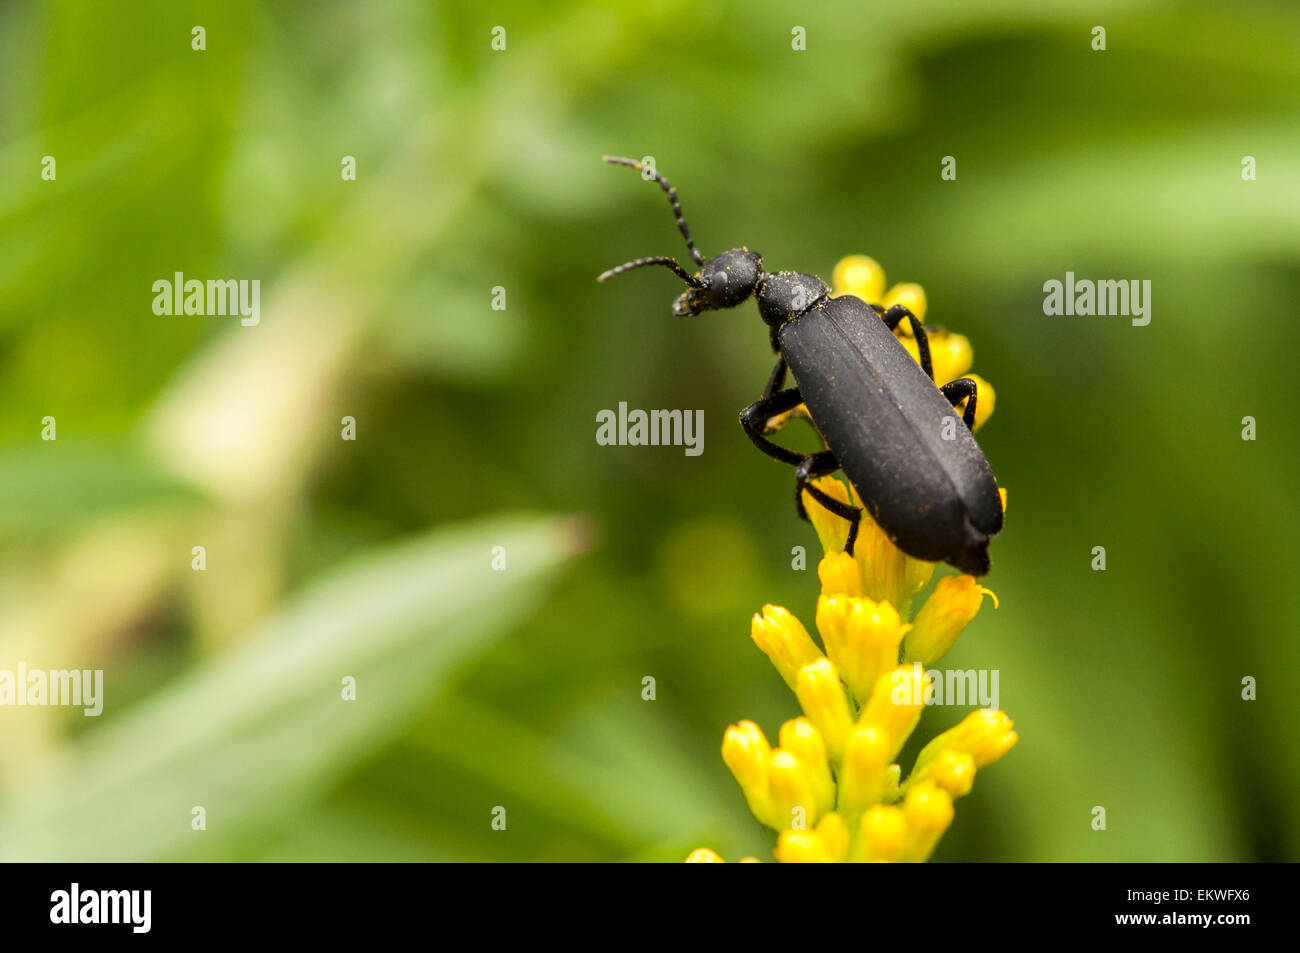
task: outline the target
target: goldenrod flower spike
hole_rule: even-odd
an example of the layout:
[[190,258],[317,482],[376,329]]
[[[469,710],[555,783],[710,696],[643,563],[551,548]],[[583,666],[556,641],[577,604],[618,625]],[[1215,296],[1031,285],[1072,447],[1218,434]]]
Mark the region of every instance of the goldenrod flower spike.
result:
[[1000,759],[1019,740],[1012,721],[1005,712],[982,709],[971,713],[956,726],[939,735],[923,748],[918,756],[914,773],[921,771],[947,749],[964,752],[972,757],[977,769]]
[[838,764],[843,756],[844,742],[853,721],[848,701],[834,665],[826,658],[802,667],[796,680],[795,693],[807,717],[819,730],[824,740],[832,763]]
[[769,786],[769,773],[772,750],[760,728],[751,721],[743,721],[728,728],[724,736],[722,747],[723,759],[742,789],[752,814],[761,822],[776,829],[781,826],[774,818]]
[[899,859],[906,862],[922,862],[928,859],[942,835],[951,823],[954,813],[952,796],[932,782],[927,781],[909,790],[904,800],[903,806],[906,828]]
[[931,596],[926,600],[905,640],[903,659],[929,665],[937,661],[947,653],[961,633],[979,611],[986,593],[996,599],[991,590],[982,586],[970,575],[944,577],[940,580]]
[[819,730],[806,718],[790,719],[783,724],[780,733],[780,749],[791,753],[806,773],[815,797],[819,814],[824,814],[834,808],[836,796],[836,784],[831,774],[825,743]]
[[793,689],[798,672],[802,667],[823,657],[805,628],[794,615],[782,607],[765,605],[760,613],[754,615],[751,621],[751,637],[755,643],[769,658],[788,686]]
[[[928,859],[953,819],[953,799],[969,794],[978,770],[1001,756],[1019,740],[1010,718],[1000,711],[977,711],[923,747],[905,784],[896,758],[919,722],[930,690],[925,667],[941,659],[981,607],[985,595],[997,598],[970,576],[943,577],[913,620],[910,602],[929,586],[937,564],[907,557],[864,509],[854,554],[844,552],[850,522],[828,511],[805,491],[801,498],[825,552],[818,566],[820,589],[815,618],[825,655],[798,619],[784,608],[768,605],[752,618],[751,636],[795,693],[805,715],[782,724],[778,747],[772,748],[757,725],[746,720],[726,730],[721,752],[757,820],[779,832],[774,856],[782,862],[919,862]],[[834,294],[851,294],[887,308],[900,303],[923,320],[928,305],[922,287],[909,283],[886,288],[884,269],[867,256],[849,256],[834,268]],[[986,422],[996,400],[992,386],[969,372],[974,357],[969,341],[962,335],[936,330],[928,339],[938,384],[969,375],[979,387],[974,428]],[[813,484],[834,500],[862,507],[856,488],[827,475]],[[917,343],[905,322],[895,331],[902,345],[917,357]],[[689,862],[723,862],[714,851],[702,847],[690,855]],[[1004,513],[1006,489],[998,488]],[[784,417],[807,413],[801,406]]]
[[855,296],[868,303],[879,303],[884,292],[886,283],[884,270],[875,260],[865,255],[853,255],[842,258],[835,266],[832,273],[832,295],[837,296],[846,294]]

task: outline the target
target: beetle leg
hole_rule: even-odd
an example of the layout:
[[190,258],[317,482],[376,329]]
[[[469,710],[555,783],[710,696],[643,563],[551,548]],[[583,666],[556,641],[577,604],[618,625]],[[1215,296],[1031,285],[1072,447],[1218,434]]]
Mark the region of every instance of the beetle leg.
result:
[[921,366],[929,377],[934,381],[934,375],[927,334],[922,323],[909,309],[902,305],[894,305],[880,315],[888,328],[893,331],[904,318],[908,319],[917,343]]
[[827,510],[849,521],[850,526],[844,550],[852,555],[858,534],[863,509],[831,497],[810,482],[817,477],[827,475],[839,469],[839,464],[832,451],[826,450],[805,457],[796,469],[796,500],[800,517],[808,520],[801,493],[805,490]]
[[787,362],[784,357],[780,357],[770,376],[768,383],[763,392],[761,400],[771,399],[784,385],[788,368]]
[[[758,449],[767,455],[782,462],[794,465],[800,464],[807,455],[781,447],[764,436],[764,430],[768,421],[773,417],[793,409],[803,402],[798,388],[792,388],[762,398],[740,411],[740,421],[746,433]],[[783,361],[777,366],[777,371],[783,370]],[[777,380],[778,374],[774,371],[772,381]]]
[[[770,457],[796,467],[796,500],[798,515],[803,519],[808,520],[801,493],[805,490],[825,508],[850,522],[850,529],[846,544],[846,551],[852,553],[857,536],[862,509],[832,498],[811,483],[814,478],[835,472],[840,467],[832,451],[826,450],[812,454],[801,453],[779,446],[764,435],[764,427],[771,418],[787,412],[802,403],[802,397],[797,387],[766,396],[740,412],[740,421],[745,431],[757,448]],[[778,386],[785,375],[785,363],[783,359],[777,364],[768,387]]]
[[977,383],[970,378],[961,378],[941,386],[940,390],[954,407],[963,399],[970,397],[963,413],[963,421],[969,430],[973,430],[976,409],[977,393]]

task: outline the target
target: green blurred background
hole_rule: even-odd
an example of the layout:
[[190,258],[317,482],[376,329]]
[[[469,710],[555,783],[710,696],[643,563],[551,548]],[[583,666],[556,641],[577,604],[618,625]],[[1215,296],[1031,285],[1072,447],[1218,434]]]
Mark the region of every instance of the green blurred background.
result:
[[[796,14],[774,3],[141,3],[119,6],[81,1],[0,6],[0,666],[104,668],[107,700],[99,720],[69,709],[0,709],[0,857],[33,859],[679,860],[695,846],[770,858],[773,837],[753,821],[717,752],[724,727],[748,716],[773,735],[796,703],[747,634],[750,613],[774,601],[812,621],[816,572],[790,569],[791,547],[818,545],[792,511],[790,470],[754,453],[734,417],[760,390],[772,361],[755,308],[675,320],[676,278],[653,270],[597,287],[598,271],[634,256],[683,253],[662,195],[600,154],[652,155],[675,184],[705,253],[748,243],[773,266],[828,274],[838,257],[861,251],[929,293],[928,319],[969,336],[998,405],[980,440],[1010,500],[989,583],[1002,600],[973,623],[944,665],[1001,670],[1001,699],[1022,740],[962,801],[936,860],[1295,860],[1300,854],[1296,728],[1297,429],[1289,409],[1300,330],[1300,8],[1284,3],[824,3]],[[152,314],[152,281],[173,274],[262,280],[261,322]],[[1152,280],[1152,321],[1042,315],[1042,283],[1065,274]],[[703,408],[706,451],[596,445],[595,412],[622,402],[638,408]],[[916,737],[929,738],[966,712],[930,709]],[[957,158],[957,181],[940,181],[942,156]],[[342,416],[357,418],[356,442],[339,439]],[[1258,419],[1258,440],[1241,440],[1242,416]],[[339,700],[345,675],[357,678],[357,701]],[[1240,700],[1246,675],[1258,678],[1258,701]],[[356,156],[357,181],[340,178],[342,156]],[[1244,155],[1257,158],[1258,181],[1241,180]],[[1096,545],[1107,547],[1108,571],[1089,568]],[[58,440],[40,440],[43,417],[56,417]],[[42,156],[56,157],[57,180],[41,180]],[[1106,807],[1108,830],[1091,830],[1093,806]],[[206,51],[191,50],[192,26],[206,27]],[[1093,26],[1107,28],[1107,51],[1092,51]],[[643,676],[657,679],[657,701],[641,700]],[[793,26],[807,28],[807,50],[791,50]]]

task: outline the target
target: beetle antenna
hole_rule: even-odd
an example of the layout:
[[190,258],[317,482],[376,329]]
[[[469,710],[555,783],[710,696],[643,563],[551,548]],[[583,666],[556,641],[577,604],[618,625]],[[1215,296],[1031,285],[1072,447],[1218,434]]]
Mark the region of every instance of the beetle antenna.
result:
[[610,278],[638,268],[657,265],[667,267],[680,277],[690,286],[694,288],[702,287],[703,283],[700,279],[688,273],[675,259],[665,256],[639,258],[609,269],[598,276],[597,281],[602,282]]
[[[684,238],[692,259],[697,264],[704,264],[704,259],[695,246],[680,205],[675,188],[652,166],[648,170],[660,187],[667,195],[673,209],[679,229]],[[641,162],[627,157],[603,156],[603,161],[610,164],[625,165],[644,173],[648,168]]]

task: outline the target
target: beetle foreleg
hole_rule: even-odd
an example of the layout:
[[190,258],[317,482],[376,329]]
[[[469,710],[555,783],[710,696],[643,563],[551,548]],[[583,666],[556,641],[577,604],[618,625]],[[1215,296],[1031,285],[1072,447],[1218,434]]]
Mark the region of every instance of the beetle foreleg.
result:
[[963,412],[963,421],[969,430],[973,430],[976,410],[977,392],[978,388],[976,382],[970,378],[961,378],[941,386],[940,390],[954,408],[963,399],[970,398]]
[[880,315],[888,328],[893,331],[904,318],[908,319],[917,344],[921,367],[933,381],[934,375],[927,334],[921,321],[909,309],[902,305],[894,305]]

